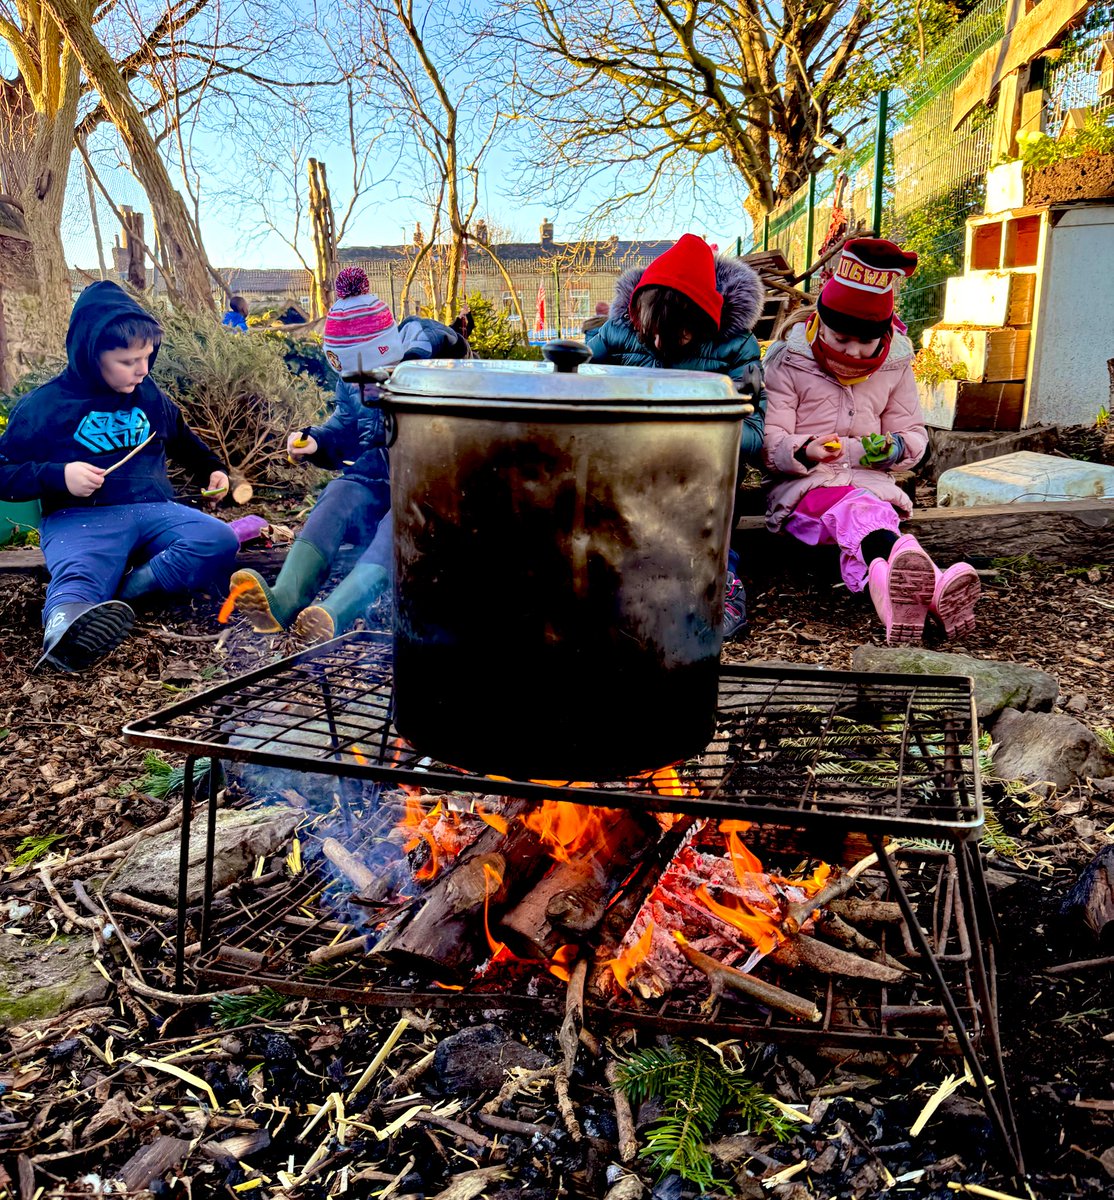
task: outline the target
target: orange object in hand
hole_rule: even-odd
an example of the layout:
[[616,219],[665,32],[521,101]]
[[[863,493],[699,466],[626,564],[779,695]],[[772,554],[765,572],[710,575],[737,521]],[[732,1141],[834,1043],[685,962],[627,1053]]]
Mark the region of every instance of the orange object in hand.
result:
[[839,439],[833,439],[822,444],[824,448],[831,451],[837,451],[841,449],[841,443]]

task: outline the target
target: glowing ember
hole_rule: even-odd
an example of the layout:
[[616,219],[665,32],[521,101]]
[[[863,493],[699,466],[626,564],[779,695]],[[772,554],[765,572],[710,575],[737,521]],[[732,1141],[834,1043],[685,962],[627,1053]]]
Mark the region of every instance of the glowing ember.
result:
[[644,773],[638,777],[648,779],[656,791],[660,794],[670,796],[698,796],[701,790],[693,784],[684,782],[674,767],[669,766],[653,771]]
[[407,837],[403,847],[404,853],[409,853],[425,842],[429,851],[429,859],[413,873],[418,882],[429,882],[437,876],[444,859],[452,859],[458,854],[462,846],[462,840],[459,814],[454,811],[446,811],[440,801],[427,811],[416,794],[407,794],[404,816],[398,827]]
[[654,922],[650,920],[641,936],[638,940],[606,964],[610,967],[617,982],[624,990],[628,990],[631,978],[635,970],[646,958],[650,950],[654,929]]
[[235,609],[237,598],[252,587],[251,582],[245,581],[234,586],[231,590],[229,595],[220,608],[218,615],[218,622],[225,625]]

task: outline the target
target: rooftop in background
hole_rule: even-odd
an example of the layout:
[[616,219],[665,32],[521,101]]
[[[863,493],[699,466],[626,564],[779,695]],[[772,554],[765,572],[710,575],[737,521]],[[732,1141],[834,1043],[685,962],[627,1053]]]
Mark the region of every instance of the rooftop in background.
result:
[[[541,226],[538,242],[513,242],[491,243],[491,247],[503,262],[511,262],[549,258],[590,260],[597,258],[620,260],[642,260],[656,257],[673,245],[673,239],[622,240],[617,237],[559,243],[554,240],[554,225],[546,220]],[[343,247],[339,251],[340,262],[402,261],[411,258],[416,247],[424,243],[420,224],[416,231],[411,245]],[[487,243],[487,226],[480,220],[475,229],[475,241]]]

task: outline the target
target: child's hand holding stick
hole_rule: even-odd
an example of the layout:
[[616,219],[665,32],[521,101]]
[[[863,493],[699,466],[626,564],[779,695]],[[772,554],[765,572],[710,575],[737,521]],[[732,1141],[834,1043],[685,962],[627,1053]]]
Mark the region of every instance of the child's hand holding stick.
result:
[[299,465],[303,459],[317,452],[318,446],[316,440],[310,435],[310,427],[306,427],[299,432],[293,433],[288,437],[287,450],[288,461],[293,465]]

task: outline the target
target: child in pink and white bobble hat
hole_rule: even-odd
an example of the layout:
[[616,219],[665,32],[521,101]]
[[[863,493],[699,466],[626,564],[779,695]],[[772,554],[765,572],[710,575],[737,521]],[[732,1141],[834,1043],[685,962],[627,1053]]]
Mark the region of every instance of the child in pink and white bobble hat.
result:
[[341,376],[396,364],[402,360],[404,350],[398,327],[387,305],[377,296],[371,293],[368,277],[361,267],[348,267],[339,272],[336,281],[337,300],[330,309],[325,322],[323,342],[327,361]]

